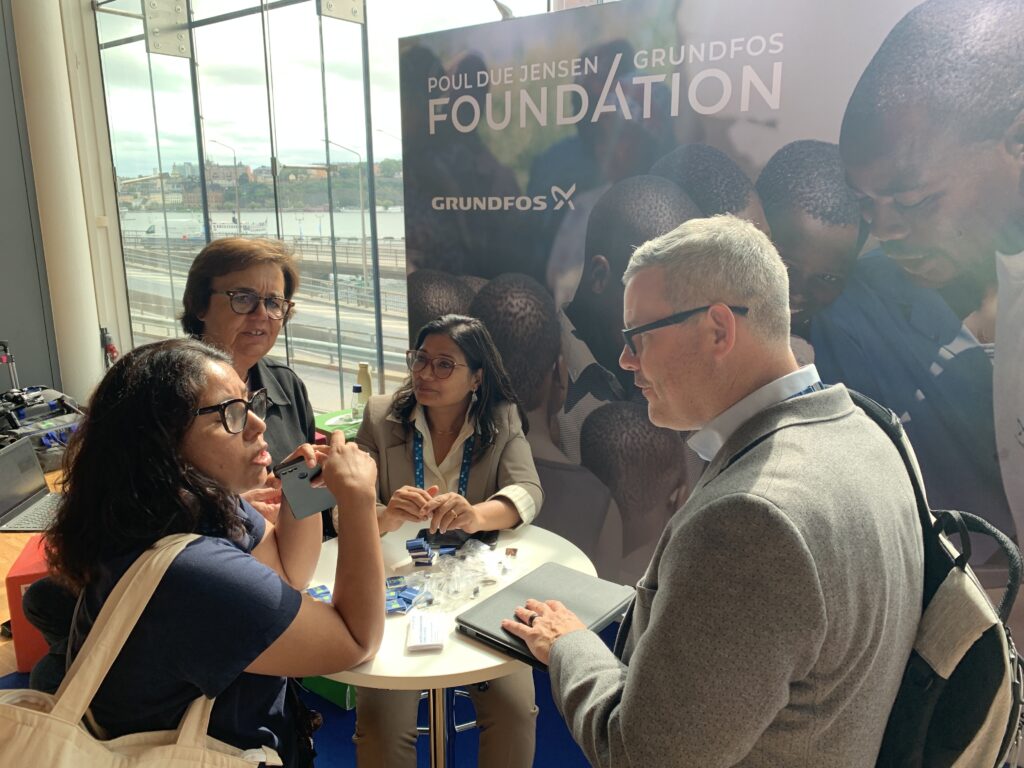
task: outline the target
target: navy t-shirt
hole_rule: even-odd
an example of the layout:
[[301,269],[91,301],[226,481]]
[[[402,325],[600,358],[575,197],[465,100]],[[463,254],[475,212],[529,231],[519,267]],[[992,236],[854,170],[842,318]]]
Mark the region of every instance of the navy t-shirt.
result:
[[[113,737],[129,733],[176,728],[188,705],[201,694],[216,698],[208,732],[215,738],[243,749],[269,745],[279,752],[286,766],[294,764],[296,739],[295,714],[286,702],[286,678],[244,673],[244,669],[281,635],[297,614],[302,596],[250,553],[266,532],[263,518],[243,500],[238,508],[248,533],[239,542],[207,535],[189,544],[172,563],[96,695],[91,708],[96,720]],[[136,552],[106,562],[101,578],[88,588],[78,618],[77,637],[83,638],[118,580],[140,553]]]

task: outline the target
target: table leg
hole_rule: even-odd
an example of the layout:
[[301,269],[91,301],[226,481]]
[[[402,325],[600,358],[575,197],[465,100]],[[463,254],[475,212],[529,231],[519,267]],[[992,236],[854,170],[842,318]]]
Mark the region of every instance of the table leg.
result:
[[448,731],[449,725],[448,708],[446,696],[446,689],[428,689],[428,705],[430,728],[430,762],[431,768],[447,768],[451,765],[450,744]]

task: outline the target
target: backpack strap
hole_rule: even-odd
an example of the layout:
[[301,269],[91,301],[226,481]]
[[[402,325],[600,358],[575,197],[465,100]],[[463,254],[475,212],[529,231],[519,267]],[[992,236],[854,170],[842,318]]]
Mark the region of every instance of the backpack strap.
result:
[[855,404],[882,429],[895,445],[908,471],[916,499],[920,521],[923,529],[927,530],[933,527],[934,523],[926,498],[917,462],[908,449],[908,442],[902,425],[894,412],[861,393],[848,389],[848,393]]
[[1022,560],[1020,550],[1009,537],[986,520],[974,514],[966,512],[959,512],[969,532],[987,535],[996,540],[1007,559],[1007,583],[1006,590],[998,607],[998,614],[1002,622],[1006,624],[1019,590],[1022,573]]
[[[950,552],[956,567],[965,571],[971,552],[970,533],[988,535],[995,539],[1007,560],[1007,584],[998,608],[998,616],[1005,625],[1019,590],[1022,572],[1021,552],[1008,537],[985,520],[972,513],[951,511],[932,512],[928,504],[923,485],[923,479],[902,425],[894,412],[861,393],[847,389],[852,401],[891,438],[904,462],[912,483],[925,542],[926,561],[934,550],[931,540],[939,540],[939,534],[960,533],[960,553]],[[927,567],[924,594],[924,605],[928,604],[940,584],[932,578]],[[949,546],[938,541],[945,548]]]

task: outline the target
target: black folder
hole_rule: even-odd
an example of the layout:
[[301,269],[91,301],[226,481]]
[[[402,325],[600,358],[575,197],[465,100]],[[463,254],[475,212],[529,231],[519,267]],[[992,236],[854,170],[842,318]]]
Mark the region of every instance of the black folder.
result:
[[541,600],[559,600],[572,610],[590,630],[599,631],[620,618],[634,594],[634,588],[613,583],[549,561],[458,615],[455,620],[458,631],[514,658],[544,670],[546,666],[534,658],[523,641],[502,629],[501,622],[505,618],[515,619],[514,610],[529,598]]

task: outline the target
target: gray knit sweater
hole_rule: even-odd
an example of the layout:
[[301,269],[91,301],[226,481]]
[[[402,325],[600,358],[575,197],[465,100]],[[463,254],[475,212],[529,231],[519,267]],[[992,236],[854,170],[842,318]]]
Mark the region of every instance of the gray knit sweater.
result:
[[710,464],[694,493],[665,529],[612,654],[595,634],[580,631],[560,638],[553,647],[550,668],[554,697],[573,734],[594,766],[690,766],[701,768],[721,766],[838,767],[873,766],[920,617],[923,566],[921,537],[912,489],[900,457],[888,438],[852,403],[844,387],[839,385],[769,407],[739,428]]

